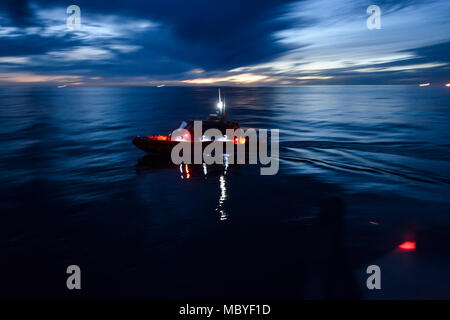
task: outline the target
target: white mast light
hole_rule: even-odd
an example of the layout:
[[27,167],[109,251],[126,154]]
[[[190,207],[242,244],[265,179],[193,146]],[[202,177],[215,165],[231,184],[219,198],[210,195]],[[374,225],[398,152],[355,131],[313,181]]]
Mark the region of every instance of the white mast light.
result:
[[219,100],[217,104],[217,108],[221,111],[223,110],[221,109],[225,106],[224,105],[221,99],[221,95],[220,88],[219,89]]
[[220,88],[219,87],[218,93],[219,97],[219,101],[217,102],[217,106],[218,110],[217,114],[220,119],[225,119],[225,100],[222,100]]

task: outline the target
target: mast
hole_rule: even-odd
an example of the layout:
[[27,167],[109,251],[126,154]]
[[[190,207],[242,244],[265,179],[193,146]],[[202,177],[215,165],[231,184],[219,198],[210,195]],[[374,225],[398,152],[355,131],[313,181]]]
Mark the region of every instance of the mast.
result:
[[225,117],[225,99],[223,102],[221,96],[221,91],[219,87],[218,92],[218,94],[219,100],[217,104],[218,112],[219,117],[224,119]]

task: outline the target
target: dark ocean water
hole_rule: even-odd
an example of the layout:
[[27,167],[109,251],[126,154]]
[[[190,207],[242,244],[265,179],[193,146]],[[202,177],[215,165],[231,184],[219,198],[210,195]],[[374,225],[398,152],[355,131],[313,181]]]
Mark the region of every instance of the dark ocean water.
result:
[[[400,86],[317,86],[291,88],[224,88],[229,117],[245,127],[280,129],[280,170],[276,176],[259,176],[259,166],[190,166],[188,178],[185,169],[150,160],[131,144],[132,138],[139,134],[164,134],[178,126],[182,119],[203,119],[214,110],[217,88],[0,88],[0,117],[1,271],[0,298],[15,298],[376,298],[450,298],[450,152],[450,92],[448,88]],[[79,265],[82,271],[82,291],[66,290],[66,267],[72,264]],[[366,288],[366,266],[379,264],[382,274],[382,290],[370,291]],[[396,247],[405,241],[416,241],[416,250],[403,252]],[[321,212],[331,215],[331,219],[320,219]]]

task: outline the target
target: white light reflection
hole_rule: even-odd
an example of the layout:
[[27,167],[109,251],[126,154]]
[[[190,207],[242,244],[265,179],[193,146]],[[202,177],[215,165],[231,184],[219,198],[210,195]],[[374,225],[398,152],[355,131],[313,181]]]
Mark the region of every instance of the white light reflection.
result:
[[222,221],[227,220],[228,216],[225,210],[224,209],[224,203],[227,198],[227,193],[225,176],[223,175],[221,175],[219,181],[219,185],[221,193],[221,195],[219,199],[219,202],[216,208],[216,212],[217,210],[220,214],[220,220]]
[[[228,165],[228,157],[224,157],[224,165],[221,170],[223,170],[220,174],[219,180],[219,184],[220,196],[216,206],[214,210],[220,214],[220,220],[223,221],[228,220],[228,214],[225,208],[225,203],[228,198],[226,182],[226,177]],[[180,164],[179,167],[180,174],[180,178],[184,180],[189,180],[191,177],[191,173],[195,175],[203,173],[205,180],[210,172],[214,174],[215,170],[210,167],[208,171],[208,165],[205,163],[203,163],[200,171],[200,166],[190,166],[190,167],[186,164]]]
[[224,174],[226,175],[229,164],[229,160],[228,159],[230,155],[228,154],[224,154],[223,161],[224,159],[224,166],[225,166],[224,170]]

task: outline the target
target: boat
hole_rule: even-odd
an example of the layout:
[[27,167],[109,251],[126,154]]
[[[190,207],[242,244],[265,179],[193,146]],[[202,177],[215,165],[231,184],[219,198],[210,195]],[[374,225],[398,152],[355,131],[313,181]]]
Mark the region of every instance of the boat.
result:
[[236,130],[240,128],[239,124],[235,122],[226,121],[226,112],[225,101],[222,99],[220,90],[219,88],[218,95],[217,110],[215,114],[211,114],[207,120],[195,120],[202,122],[202,133],[201,138],[194,139],[194,120],[186,120],[182,122],[178,129],[185,129],[190,133],[184,137],[172,135],[176,129],[172,131],[169,131],[167,135],[156,135],[136,136],[133,140],[133,144],[139,149],[145,152],[149,155],[161,156],[166,155],[170,155],[174,146],[181,142],[188,142],[192,144],[197,143],[201,143],[203,149],[214,140],[204,136],[205,131],[209,129],[217,129],[221,132],[223,136],[215,140],[224,142],[222,143],[232,142],[236,145],[241,144],[247,144],[249,140],[245,137],[237,137],[233,136],[230,140],[226,135],[226,130],[231,129]]

